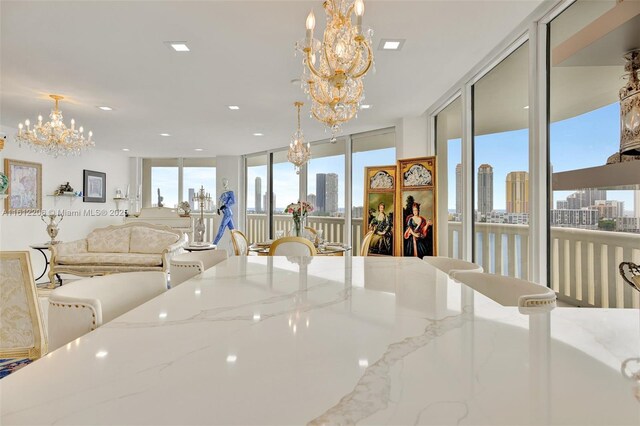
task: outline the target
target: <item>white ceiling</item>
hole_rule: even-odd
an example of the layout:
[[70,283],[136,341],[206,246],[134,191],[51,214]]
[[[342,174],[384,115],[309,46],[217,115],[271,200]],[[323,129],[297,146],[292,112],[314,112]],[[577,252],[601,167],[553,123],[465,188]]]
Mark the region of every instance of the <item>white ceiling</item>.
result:
[[[300,89],[289,82],[301,74],[301,58],[294,56],[294,42],[304,36],[304,19],[312,7],[318,19],[316,35],[325,27],[321,1],[222,1],[40,2],[3,0],[0,4],[1,95],[0,125],[8,133],[27,117],[33,121],[38,114],[47,115],[51,105],[46,96],[53,92],[69,98],[60,105],[66,120],[74,118],[87,129],[92,129],[99,148],[109,150],[131,149],[129,155],[154,157],[235,155],[286,146],[295,127],[294,100],[305,99]],[[367,0],[365,23],[375,29],[374,48],[381,38],[406,38],[402,52],[375,51],[376,71],[365,78],[366,100],[374,108],[361,112],[358,119],[344,126],[347,134],[395,125],[397,118],[420,115],[539,5],[541,1],[383,1]],[[327,138],[323,127],[305,115],[302,126],[309,141]],[[175,53],[162,43],[169,40],[188,42],[190,53]],[[102,104],[115,109],[106,113],[95,108]],[[226,105],[240,105],[240,111],[229,111]],[[263,137],[251,136],[255,132],[265,133]],[[158,136],[165,131],[172,137]]]

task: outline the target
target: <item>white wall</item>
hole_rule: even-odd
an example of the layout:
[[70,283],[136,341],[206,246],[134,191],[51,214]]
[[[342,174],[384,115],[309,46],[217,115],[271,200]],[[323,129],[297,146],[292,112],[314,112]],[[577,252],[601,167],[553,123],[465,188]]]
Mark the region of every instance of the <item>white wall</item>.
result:
[[[81,216],[66,216],[60,224],[59,240],[68,241],[84,238],[92,229],[122,222],[122,217],[109,214],[117,208],[113,199],[116,188],[120,188],[124,193],[129,182],[129,159],[125,155],[92,149],[84,153],[79,157],[66,157],[56,158],[43,154],[37,153],[26,147],[19,148],[15,142],[7,138],[4,150],[0,151],[1,167],[4,171],[4,159],[12,159],[33,162],[42,164],[42,208],[46,210],[52,209],[79,212]],[[3,202],[0,219],[0,250],[31,250],[31,257],[36,278],[44,267],[42,256],[28,246],[32,244],[44,243],[49,240],[45,225],[38,214],[27,216],[9,216],[5,211]],[[68,181],[75,191],[83,191],[83,169],[98,171],[106,173],[107,182],[106,203],[84,203],[81,198],[49,197],[58,186]],[[106,210],[106,216],[96,216],[97,210]],[[121,210],[129,207],[125,204],[121,204]]]
[[427,156],[428,155],[435,155],[428,145],[429,140],[428,135],[428,118],[424,115],[416,117],[404,117],[398,120],[396,127],[396,153],[398,159],[402,159]]

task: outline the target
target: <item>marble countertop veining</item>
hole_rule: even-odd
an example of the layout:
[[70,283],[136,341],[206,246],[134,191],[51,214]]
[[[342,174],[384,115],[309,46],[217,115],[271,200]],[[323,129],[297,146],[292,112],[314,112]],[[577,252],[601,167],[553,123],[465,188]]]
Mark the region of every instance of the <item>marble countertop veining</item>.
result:
[[640,425],[639,383],[624,376],[640,372],[640,312],[636,310],[557,308],[549,313],[524,314],[515,307],[505,307],[459,283],[417,258],[345,257],[308,258],[266,257],[233,257],[0,381],[0,424],[103,424],[288,424],[462,424],[569,424]]

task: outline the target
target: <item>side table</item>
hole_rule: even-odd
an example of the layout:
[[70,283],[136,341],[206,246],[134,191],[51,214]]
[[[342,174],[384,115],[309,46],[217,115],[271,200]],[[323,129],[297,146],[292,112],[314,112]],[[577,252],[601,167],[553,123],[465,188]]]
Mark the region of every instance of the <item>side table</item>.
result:
[[[30,249],[31,248],[40,252],[43,256],[45,260],[45,264],[43,272],[35,279],[36,282],[40,279],[45,275],[50,264],[47,254],[49,250],[50,244],[46,243],[44,244],[36,244],[30,245]],[[58,283],[62,286],[62,281],[61,277],[57,274],[55,274]],[[55,287],[55,283],[49,283],[51,288]]]

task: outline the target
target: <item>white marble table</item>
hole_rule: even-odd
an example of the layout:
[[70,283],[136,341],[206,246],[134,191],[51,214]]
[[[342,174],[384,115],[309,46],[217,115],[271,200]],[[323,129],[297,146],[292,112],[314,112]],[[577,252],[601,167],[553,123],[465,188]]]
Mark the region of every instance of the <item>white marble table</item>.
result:
[[[640,424],[640,403],[634,396],[636,383],[620,374],[623,360],[640,356],[640,316],[637,310],[613,310],[558,308],[548,314],[521,314],[516,307],[504,307],[458,283],[418,259],[343,257],[314,257],[309,265],[299,265],[300,259],[277,257],[234,257],[0,381],[1,424],[101,424],[106,425],[125,424],[498,424]],[[638,362],[630,362],[627,369],[638,371]]]

